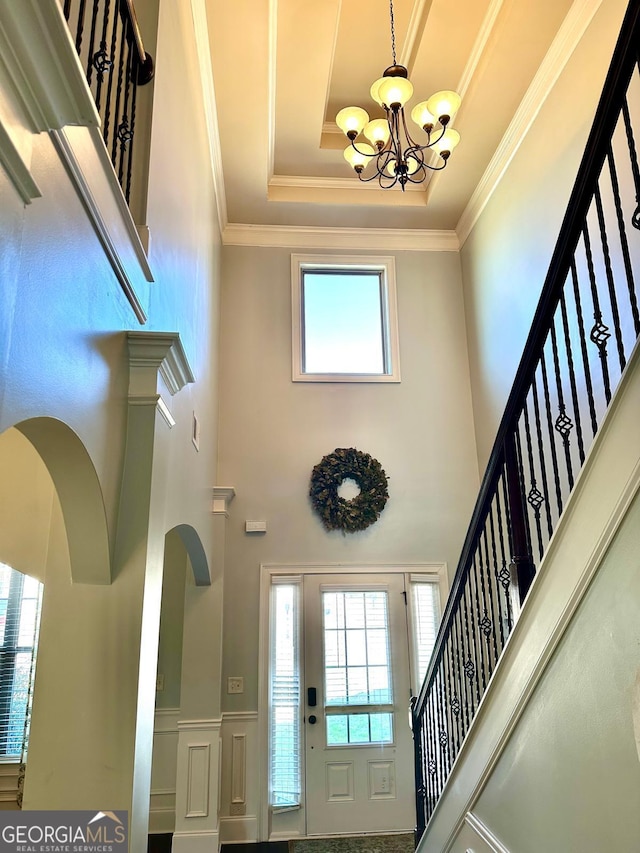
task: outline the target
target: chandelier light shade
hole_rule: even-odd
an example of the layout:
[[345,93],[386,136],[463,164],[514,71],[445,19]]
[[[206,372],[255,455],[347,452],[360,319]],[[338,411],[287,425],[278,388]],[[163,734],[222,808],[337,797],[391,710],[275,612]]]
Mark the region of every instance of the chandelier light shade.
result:
[[[405,67],[396,63],[393,0],[389,1],[393,64],[384,71],[383,76],[373,83],[370,90],[371,99],[384,109],[385,117],[371,120],[367,112],[360,107],[347,107],[339,111],[335,121],[351,142],[343,154],[355,171],[362,182],[377,180],[381,188],[390,188],[399,184],[403,191],[407,183],[423,183],[429,171],[439,171],[445,168],[452,152],[460,141],[460,134],[450,125],[461,104],[461,98],[456,92],[444,90],[413,106],[410,114],[412,120],[427,137],[421,141],[415,141],[409,131],[405,114],[405,105],[412,99],[414,90]],[[432,151],[440,157],[436,164],[429,163]],[[376,172],[366,176],[366,170],[372,163]],[[370,144],[360,139],[362,134]]]

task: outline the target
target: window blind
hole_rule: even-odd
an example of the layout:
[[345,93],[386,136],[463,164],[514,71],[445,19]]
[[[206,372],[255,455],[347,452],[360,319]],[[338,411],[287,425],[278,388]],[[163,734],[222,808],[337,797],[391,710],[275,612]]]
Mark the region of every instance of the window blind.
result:
[[435,643],[440,621],[439,586],[437,582],[428,581],[417,576],[411,576],[411,593],[414,653],[417,682],[414,686],[414,692],[418,693],[425,677]]
[[37,645],[43,586],[35,579],[14,570],[8,565],[0,563],[0,761],[25,760],[28,743]]
[[299,807],[301,800],[301,775],[300,752],[301,730],[300,623],[300,580],[274,578],[271,593],[269,717],[269,758],[270,762],[269,779],[269,803],[274,808]]

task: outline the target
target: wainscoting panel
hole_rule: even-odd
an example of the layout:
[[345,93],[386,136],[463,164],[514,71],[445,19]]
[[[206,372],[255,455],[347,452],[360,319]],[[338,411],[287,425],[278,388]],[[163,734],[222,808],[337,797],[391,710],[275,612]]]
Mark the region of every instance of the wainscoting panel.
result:
[[220,801],[220,843],[248,843],[258,841],[259,788],[258,783],[260,770],[257,713],[253,712],[223,713],[221,734],[222,750]]
[[175,825],[176,779],[178,739],[178,729],[177,725],[180,714],[179,708],[157,710],[155,715],[152,772],[149,825],[149,834],[170,833],[174,831]]

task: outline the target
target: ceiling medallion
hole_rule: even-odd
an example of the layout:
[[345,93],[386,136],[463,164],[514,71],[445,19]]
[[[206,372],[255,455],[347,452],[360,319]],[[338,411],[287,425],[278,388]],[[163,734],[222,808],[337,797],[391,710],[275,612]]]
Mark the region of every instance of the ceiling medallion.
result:
[[[366,182],[377,180],[382,188],[390,188],[399,183],[403,191],[407,183],[420,183],[425,180],[429,171],[439,171],[445,168],[452,152],[460,140],[460,134],[449,125],[461,103],[460,95],[452,91],[440,91],[415,106],[411,112],[411,118],[428,136],[425,144],[414,141],[409,132],[403,108],[413,95],[413,87],[408,78],[408,70],[396,62],[395,30],[393,4],[390,0],[391,40],[393,63],[370,88],[371,98],[384,109],[386,117],[370,120],[367,112],[359,107],[346,107],[337,114],[336,122],[352,143],[344,152],[344,157],[354,169],[360,180]],[[427,162],[432,150],[440,157],[436,166]],[[372,162],[376,172],[367,177],[362,174]],[[358,139],[361,133],[372,145]]]

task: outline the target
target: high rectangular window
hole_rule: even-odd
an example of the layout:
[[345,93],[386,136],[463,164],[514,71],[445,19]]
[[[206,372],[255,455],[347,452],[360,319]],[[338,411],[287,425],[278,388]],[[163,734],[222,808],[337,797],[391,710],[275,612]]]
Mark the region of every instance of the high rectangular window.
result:
[[293,381],[350,382],[400,382],[394,265],[393,258],[316,257],[292,255],[293,351]]

